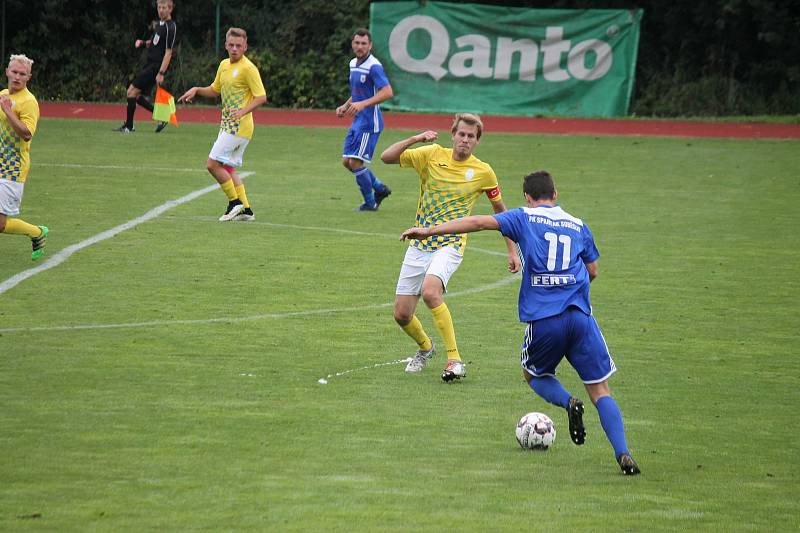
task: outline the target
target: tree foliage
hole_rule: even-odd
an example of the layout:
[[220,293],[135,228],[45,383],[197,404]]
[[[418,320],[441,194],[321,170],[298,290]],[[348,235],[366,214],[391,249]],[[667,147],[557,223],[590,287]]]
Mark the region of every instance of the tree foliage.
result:
[[[800,0],[674,0],[668,3],[655,0],[606,0],[602,8],[644,8],[633,110],[636,114],[655,115],[794,114],[800,111]],[[154,0],[143,2],[114,2],[102,0],[6,0],[5,54],[23,52],[36,60],[32,85],[40,99],[119,101],[137,70],[144,53],[132,47],[135,39],[145,37],[157,17]],[[333,108],[348,97],[346,64],[351,56],[349,38],[356,27],[369,25],[369,0],[306,0],[300,3],[277,0],[218,0],[222,35],[229,26],[244,27],[249,33],[249,57],[262,69],[272,106]],[[223,50],[216,51],[217,0],[175,0],[174,17],[178,23],[180,43],[167,83],[177,93],[193,85],[209,85]],[[599,7],[593,0],[518,1],[512,0],[487,0],[480,3],[518,7],[587,9]]]

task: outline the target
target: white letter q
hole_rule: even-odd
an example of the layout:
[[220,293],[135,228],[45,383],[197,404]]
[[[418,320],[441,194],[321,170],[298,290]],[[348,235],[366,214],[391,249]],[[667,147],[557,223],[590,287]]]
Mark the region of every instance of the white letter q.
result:
[[[447,74],[447,70],[441,66],[446,59],[449,51],[449,35],[444,25],[434,18],[421,15],[414,15],[401,20],[393,29],[389,38],[389,48],[391,57],[397,66],[408,72],[417,73],[427,73],[437,81]],[[409,36],[416,28],[427,31],[431,39],[431,47],[427,56],[422,59],[416,59],[410,56],[407,48]]]

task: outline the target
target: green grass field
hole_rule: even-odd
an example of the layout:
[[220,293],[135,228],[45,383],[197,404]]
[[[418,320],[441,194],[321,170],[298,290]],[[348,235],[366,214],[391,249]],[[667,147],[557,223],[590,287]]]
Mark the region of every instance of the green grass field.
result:
[[[257,222],[219,224],[226,199],[215,189],[103,241],[88,240],[213,183],[203,166],[217,127],[188,124],[156,136],[142,122],[134,135],[111,134],[112,123],[44,119],[32,147],[33,166],[23,202],[23,219],[51,228],[47,259],[83,242],[63,263],[30,276],[0,294],[0,530],[500,531],[781,531],[797,529],[800,450],[795,434],[799,387],[800,142],[548,136],[486,134],[476,155],[494,165],[508,206],[522,205],[521,176],[535,169],[546,168],[556,177],[562,207],[589,222],[601,253],[599,277],[593,285],[593,308],[620,370],[610,382],[625,419],[629,443],[644,475],[622,477],[593,408],[587,406],[587,444],[578,448],[569,441],[565,413],[537,399],[519,375],[518,353],[524,327],[516,319],[517,278],[506,273],[503,241],[496,233],[474,234],[447,298],[470,373],[463,382],[447,385],[439,379],[442,355],[423,373],[408,376],[397,362],[416,349],[392,319],[391,303],[405,245],[396,238],[413,220],[418,191],[414,171],[374,163],[375,172],[395,190],[378,213],[353,213],[360,200],[351,175],[338,163],[345,130],[259,127],[246,155],[247,186]],[[559,438],[548,452],[524,452],[514,441],[514,423],[528,411],[545,411],[555,420]],[[31,268],[29,240],[6,234],[0,237],[0,285]],[[560,374],[569,390],[587,400],[573,371],[565,365]],[[409,132],[386,131],[379,151]],[[423,304],[418,314],[431,335],[437,333]],[[474,213],[491,212],[483,198]]]

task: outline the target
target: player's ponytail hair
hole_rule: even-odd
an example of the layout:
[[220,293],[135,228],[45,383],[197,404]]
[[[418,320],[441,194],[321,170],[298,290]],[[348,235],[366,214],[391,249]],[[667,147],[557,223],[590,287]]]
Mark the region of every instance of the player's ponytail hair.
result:
[[474,114],[468,113],[457,113],[454,118],[454,121],[451,129],[451,133],[454,134],[458,128],[459,123],[463,122],[468,125],[473,126],[477,126],[477,139],[480,140],[482,134],[483,124],[479,116]]
[[523,192],[527,194],[534,200],[553,200],[556,192],[554,181],[551,175],[546,171],[540,169],[524,177]]

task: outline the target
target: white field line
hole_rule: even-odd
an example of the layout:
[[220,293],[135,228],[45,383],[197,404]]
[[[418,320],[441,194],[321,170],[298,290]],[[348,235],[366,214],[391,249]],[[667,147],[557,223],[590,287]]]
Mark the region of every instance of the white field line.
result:
[[[147,212],[143,215],[77,243],[69,246],[56,253],[37,266],[23,271],[0,283],[0,295],[29,278],[39,273],[55,267],[66,261],[74,253],[90,246],[111,238],[121,233],[157,217],[168,210],[193,200],[218,188],[218,184],[214,184],[190,193],[178,199],[169,201]],[[244,178],[254,173],[251,172],[243,172],[239,175]]]
[[[386,366],[396,365],[409,362],[413,358],[409,357],[407,358],[394,360],[386,362],[382,362],[351,369],[340,371],[330,374],[318,379],[317,383],[321,385],[327,385],[330,380],[335,377],[339,377],[361,371],[374,369]],[[448,299],[455,297],[476,293],[506,285],[519,279],[520,274],[515,274],[504,278],[493,283],[459,292],[447,294]],[[384,304],[385,308],[394,304]],[[0,333],[4,332],[0,328]],[[486,249],[481,251],[488,252]],[[489,252],[493,254],[498,252]]]
[[[391,234],[336,228],[312,226],[306,226],[259,221],[251,221],[247,225],[259,225],[307,231],[315,231],[365,236],[370,236],[395,239],[399,242],[399,234]],[[483,249],[470,244],[468,250],[486,254],[506,257],[507,253],[494,250]],[[213,217],[203,216],[188,217],[195,220],[209,221],[214,219]],[[183,219],[187,217],[173,217]]]
[[[219,317],[204,319],[192,319],[162,320],[122,323],[100,324],[88,324],[7,328],[0,328],[0,334],[27,332],[56,331],[70,331],[149,328],[163,326],[190,325],[204,325],[218,323],[237,323],[273,319],[285,319],[318,315],[355,312],[392,307],[394,302],[390,302],[349,307],[321,309],[280,313],[266,313],[237,317]],[[519,274],[506,276],[495,282],[457,292],[447,292],[448,299],[475,294],[504,286],[519,281]]]
[[327,376],[319,379],[318,384],[327,384],[329,379],[345,375],[364,370],[368,370],[385,366],[407,363],[413,359],[410,357],[391,361],[372,364],[357,368],[342,371],[327,375]]
[[[118,165],[96,165],[80,164],[58,163],[35,163],[33,167],[39,167],[78,168],[98,169],[107,170],[142,170],[142,167],[137,167]],[[145,170],[173,172],[200,172],[204,169],[202,167],[188,168],[149,167]]]

